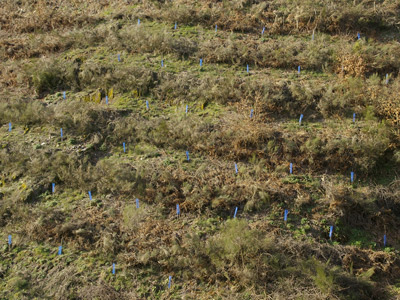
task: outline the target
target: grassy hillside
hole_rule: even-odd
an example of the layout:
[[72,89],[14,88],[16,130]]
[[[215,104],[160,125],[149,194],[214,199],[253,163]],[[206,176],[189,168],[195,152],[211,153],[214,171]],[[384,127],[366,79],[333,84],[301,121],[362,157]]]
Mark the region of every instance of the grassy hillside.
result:
[[0,11],[0,299],[400,299],[400,77],[400,4],[397,0],[349,1],[235,0],[231,1],[37,0],[3,0]]

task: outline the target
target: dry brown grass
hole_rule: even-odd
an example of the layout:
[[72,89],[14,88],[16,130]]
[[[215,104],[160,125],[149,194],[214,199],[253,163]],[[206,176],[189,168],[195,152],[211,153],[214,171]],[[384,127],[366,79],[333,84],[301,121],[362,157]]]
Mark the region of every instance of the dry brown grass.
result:
[[59,0],[49,2],[44,0],[34,1],[22,1],[18,3],[11,0],[4,0],[0,12],[1,17],[0,22],[2,29],[10,33],[29,33],[39,31],[46,32],[73,26],[80,26],[92,24],[100,19],[94,16],[99,13],[104,7],[100,1],[84,1],[76,0],[67,3]]

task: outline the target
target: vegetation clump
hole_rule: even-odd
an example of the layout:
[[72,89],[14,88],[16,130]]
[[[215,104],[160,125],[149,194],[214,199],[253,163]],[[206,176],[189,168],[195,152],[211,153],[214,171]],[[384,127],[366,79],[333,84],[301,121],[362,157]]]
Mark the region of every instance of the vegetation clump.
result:
[[0,11],[0,299],[394,299],[399,297],[400,260],[399,253],[400,188],[399,179],[400,150],[399,47],[398,42],[400,7],[396,1],[291,1],[285,0],[177,1],[21,1],[3,0]]

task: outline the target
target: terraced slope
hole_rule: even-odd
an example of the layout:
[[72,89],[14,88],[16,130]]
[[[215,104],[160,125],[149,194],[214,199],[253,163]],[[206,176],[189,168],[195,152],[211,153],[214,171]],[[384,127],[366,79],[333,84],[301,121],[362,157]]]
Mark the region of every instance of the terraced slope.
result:
[[0,299],[395,299],[400,297],[400,237],[398,230],[400,223],[400,80],[398,76],[400,67],[400,4],[396,1],[209,1],[63,1],[3,0],[0,14]]

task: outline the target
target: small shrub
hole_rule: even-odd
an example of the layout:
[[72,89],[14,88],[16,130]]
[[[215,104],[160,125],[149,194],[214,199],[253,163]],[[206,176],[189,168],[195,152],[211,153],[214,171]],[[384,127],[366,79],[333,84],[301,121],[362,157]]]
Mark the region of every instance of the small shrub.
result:
[[143,205],[141,202],[139,208],[136,207],[136,204],[126,205],[123,210],[123,224],[126,230],[129,231],[136,231],[136,230],[141,222],[146,218],[148,214],[147,210]]
[[271,201],[271,197],[267,191],[258,191],[258,193],[256,192],[251,199],[247,201],[245,206],[244,209],[246,211],[252,212],[264,210],[270,203]]
[[65,61],[60,61],[48,59],[49,60],[39,61],[32,65],[27,67],[26,73],[31,79],[32,84],[37,94],[40,96],[58,91],[74,88],[78,86],[75,75],[75,70],[76,66],[73,62]]
[[216,267],[218,271],[223,271],[228,266],[236,270],[232,275],[243,284],[249,283],[255,280],[260,280],[266,276],[265,271],[266,265],[262,263],[263,259],[272,248],[272,242],[266,238],[261,236],[258,231],[249,229],[246,220],[233,219],[227,221],[225,225],[217,235],[210,239],[207,245],[207,252],[212,264]]
[[6,102],[0,103],[0,123],[4,123],[11,122],[17,124],[26,125],[30,126],[31,125],[45,124],[45,123],[49,122],[50,118],[52,115],[52,110],[42,104],[41,102],[37,101],[25,100],[19,99]]
[[328,272],[326,272],[325,267],[325,266],[319,264],[315,266],[316,275],[313,278],[316,285],[323,293],[327,294],[331,294],[331,293],[334,288],[334,277],[332,273]]

